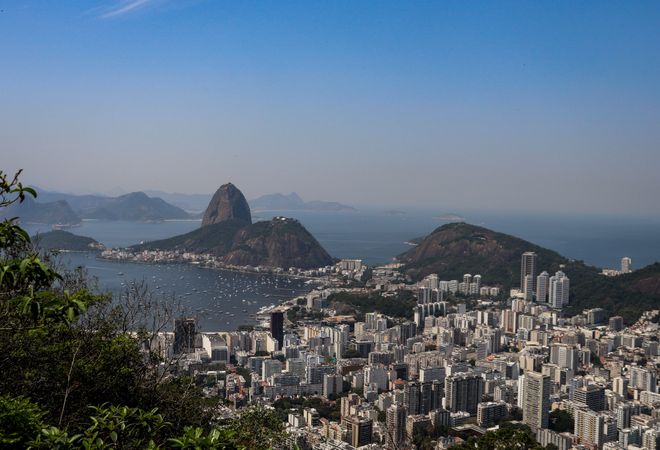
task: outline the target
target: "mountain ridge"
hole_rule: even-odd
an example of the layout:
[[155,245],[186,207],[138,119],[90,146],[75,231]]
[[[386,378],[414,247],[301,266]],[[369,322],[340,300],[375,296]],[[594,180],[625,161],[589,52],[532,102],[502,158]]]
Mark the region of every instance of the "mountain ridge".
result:
[[67,194],[55,192],[44,191],[39,193],[37,204],[46,204],[42,202],[64,201],[69,204],[74,213],[82,219],[141,221],[157,221],[171,219],[186,219],[190,217],[188,213],[158,197],[151,197],[140,191],[125,194],[115,197],[88,194],[84,195]]
[[249,201],[251,208],[257,211],[294,211],[298,210],[311,211],[342,211],[346,212],[353,211],[357,211],[354,207],[337,202],[321,201],[318,200],[305,202],[295,191],[288,194],[275,193],[263,195]]
[[15,217],[19,217],[19,221],[25,223],[70,225],[77,225],[81,223],[81,217],[74,211],[66,200],[58,200],[47,202],[36,202],[32,197],[26,197],[23,202],[14,204],[3,210],[0,214],[0,219]]

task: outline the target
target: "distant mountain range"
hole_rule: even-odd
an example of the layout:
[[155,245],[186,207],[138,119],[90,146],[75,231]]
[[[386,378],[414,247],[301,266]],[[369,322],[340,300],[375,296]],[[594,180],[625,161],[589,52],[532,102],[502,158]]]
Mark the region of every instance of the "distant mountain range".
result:
[[278,193],[264,195],[249,201],[250,206],[252,210],[261,211],[293,211],[297,210],[318,211],[357,211],[353,207],[336,202],[318,201],[313,201],[305,202],[297,193],[293,192],[287,195]]
[[31,223],[74,225],[79,224],[82,219],[116,220],[135,221],[157,221],[171,219],[187,219],[191,216],[182,209],[166,202],[160,198],[150,197],[142,192],[136,192],[114,197],[108,197],[97,195],[74,195],[40,190],[36,199],[28,198],[22,204],[14,204],[4,212],[4,217],[19,217],[21,221]]
[[[77,225],[84,219],[137,221],[158,221],[172,219],[201,219],[201,213],[209,203],[212,195],[196,194],[168,193],[160,191],[133,192],[118,196],[107,196],[99,194],[89,194],[79,195],[38,189],[38,198],[34,201],[30,200],[7,209],[2,217],[19,217],[23,222],[48,224]],[[304,202],[296,192],[286,195],[277,193],[265,195],[248,202],[253,211],[334,211],[338,212],[355,211],[353,207],[336,202],[316,201]]]
[[29,196],[21,203],[16,203],[0,211],[0,219],[18,217],[21,222],[26,223],[56,224],[69,225],[78,225],[81,221],[81,217],[74,211],[66,200],[56,200],[44,203],[39,203]]
[[[289,194],[276,193],[263,195],[248,202],[253,211],[294,211],[298,210],[311,211],[335,211],[344,212],[357,211],[354,207],[337,202],[321,201],[311,201],[305,202],[297,193],[293,192]],[[211,199],[211,194],[193,194],[171,193],[153,190],[148,190],[144,192],[151,196],[160,198],[191,213],[199,213],[205,209]]]

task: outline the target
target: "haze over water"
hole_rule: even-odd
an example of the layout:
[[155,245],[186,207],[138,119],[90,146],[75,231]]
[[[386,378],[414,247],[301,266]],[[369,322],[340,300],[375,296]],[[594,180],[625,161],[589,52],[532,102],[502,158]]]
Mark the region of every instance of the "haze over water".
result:
[[[190,313],[198,317],[202,328],[210,331],[234,329],[243,324],[254,324],[253,314],[260,308],[301,294],[312,288],[299,280],[205,269],[186,264],[171,264],[157,265],[99,260],[92,254],[66,254],[65,258],[73,266],[84,266],[98,280],[100,289],[119,294],[130,281],[146,282],[155,293],[178,296]],[[660,259],[660,221],[630,217],[622,218],[569,215],[528,215],[485,212],[464,212],[467,222],[510,234],[556,251],[565,256],[581,260],[600,267],[618,267],[622,255],[631,257],[636,269]],[[369,264],[386,263],[411,247],[405,241],[425,235],[444,223],[434,211],[419,210],[402,213],[361,210],[357,212],[333,212],[283,211],[254,213],[255,220],[280,215],[295,217],[301,221],[333,257],[362,259]],[[165,238],[190,231],[200,226],[199,220],[153,223],[84,221],[81,227],[72,229],[74,233],[91,237],[109,247],[123,247],[144,241]],[[27,226],[29,232],[48,231],[49,227]]]

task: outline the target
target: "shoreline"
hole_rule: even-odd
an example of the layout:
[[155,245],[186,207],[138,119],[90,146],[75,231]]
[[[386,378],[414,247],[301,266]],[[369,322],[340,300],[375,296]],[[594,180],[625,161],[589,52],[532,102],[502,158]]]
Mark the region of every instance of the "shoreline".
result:
[[[124,263],[131,263],[149,265],[153,265],[184,264],[200,268],[212,270],[260,275],[264,275],[309,281],[320,280],[320,278],[310,276],[269,271],[253,270],[239,267],[231,266],[214,267],[192,261],[181,260],[161,261],[145,261],[127,258],[108,258],[97,254],[95,259],[109,262]],[[281,267],[276,269],[284,270]],[[81,251],[80,253],[85,253]]]

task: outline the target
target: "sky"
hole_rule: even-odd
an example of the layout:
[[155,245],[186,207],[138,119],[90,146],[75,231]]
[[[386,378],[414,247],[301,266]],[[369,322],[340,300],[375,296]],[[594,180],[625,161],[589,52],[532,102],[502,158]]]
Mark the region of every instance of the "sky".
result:
[[660,2],[654,1],[511,1],[315,1],[123,0],[34,1],[0,0],[0,171],[24,170],[23,180],[49,189],[70,192],[105,192],[155,189],[169,192],[208,193],[230,180],[250,198],[267,193],[298,191],[305,199],[333,200],[351,204],[629,214],[660,212]]

